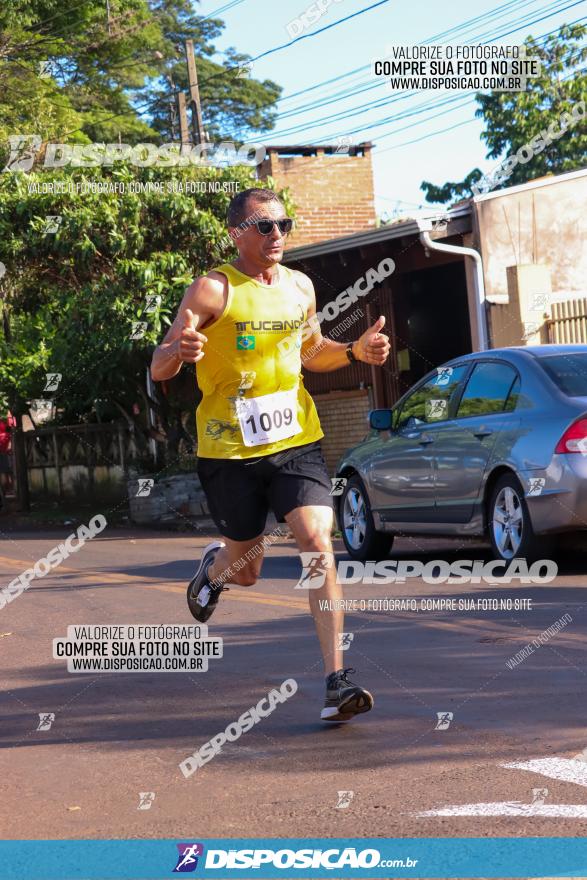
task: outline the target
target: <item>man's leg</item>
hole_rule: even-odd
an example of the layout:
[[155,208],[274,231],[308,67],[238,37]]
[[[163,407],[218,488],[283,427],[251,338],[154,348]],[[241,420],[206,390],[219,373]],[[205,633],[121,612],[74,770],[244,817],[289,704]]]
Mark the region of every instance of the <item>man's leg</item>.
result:
[[242,586],[252,586],[259,577],[262,565],[264,552],[263,534],[257,537],[246,541],[237,541],[224,537],[223,540],[226,546],[220,549],[208,569],[208,578],[213,585],[228,584],[236,584]]
[[203,552],[199,566],[188,587],[188,606],[193,616],[202,623],[206,623],[215,610],[222,591],[229,584],[236,584],[244,586],[251,586],[256,582],[261,569],[264,548],[262,535],[253,539],[238,541],[225,537],[221,540],[216,540],[207,545]]
[[261,469],[245,462],[228,460],[202,459],[198,463],[198,474],[205,493],[211,515],[222,537],[208,544],[204,550],[197,570],[188,587],[188,606],[193,616],[202,623],[206,622],[214,612],[223,588],[230,583],[246,586],[254,584],[259,575],[264,552],[263,535],[268,509],[267,500],[265,496]]
[[[328,722],[348,721],[356,715],[369,711],[374,703],[372,695],[358,684],[349,680],[346,674],[354,670],[343,668],[339,634],[343,631],[343,612],[340,606],[342,595],[341,585],[337,582],[331,537],[333,513],[329,506],[311,504],[297,507],[285,515],[301,552],[312,552],[325,555],[325,561],[332,563],[323,567],[325,577],[322,587],[309,590],[309,600],[321,647],[326,675],[326,697],[324,707],[321,712],[321,719]],[[320,608],[320,602],[323,598],[329,600],[327,608]]]
[[[344,627],[344,614],[340,601],[343,596],[341,584],[337,583],[331,536],[333,521],[333,512],[330,507],[313,505],[296,508],[284,517],[292,531],[300,552],[312,552],[330,554],[326,558],[331,564],[325,568],[325,579],[322,587],[309,589],[309,602],[318,635],[326,676],[342,668],[342,651],[340,647],[340,634]],[[327,608],[321,608],[320,603],[327,599]]]

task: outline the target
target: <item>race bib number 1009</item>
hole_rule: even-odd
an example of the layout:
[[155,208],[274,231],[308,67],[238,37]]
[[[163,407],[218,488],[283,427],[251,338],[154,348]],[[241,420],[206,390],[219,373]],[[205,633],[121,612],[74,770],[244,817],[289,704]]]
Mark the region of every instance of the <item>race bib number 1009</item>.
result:
[[237,413],[243,439],[244,445],[248,447],[271,443],[296,435],[302,430],[297,417],[297,388],[287,391],[274,393],[237,401]]

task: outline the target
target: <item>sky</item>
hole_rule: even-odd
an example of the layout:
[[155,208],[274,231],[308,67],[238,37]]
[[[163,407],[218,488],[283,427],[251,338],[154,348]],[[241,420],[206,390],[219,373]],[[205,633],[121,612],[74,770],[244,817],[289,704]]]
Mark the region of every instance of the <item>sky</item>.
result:
[[[388,83],[372,74],[372,60],[388,56],[391,45],[494,43],[520,45],[528,35],[538,37],[566,23],[587,18],[587,0],[401,0],[389,0],[376,8],[368,9],[376,0],[332,0],[320,18],[302,31],[301,15],[312,5],[308,0],[201,0],[196,7],[198,14],[222,19],[226,23],[222,36],[215,41],[219,59],[229,46],[252,57],[289,42],[299,33],[310,34],[362,10],[368,10],[339,25],[253,62],[251,75],[256,79],[271,79],[284,88],[274,131],[255,137],[255,132],[234,132],[245,139],[270,144],[336,143],[338,136],[371,141],[377,214],[392,216],[412,213],[426,202],[420,186],[423,179],[441,185],[448,180],[459,181],[476,166],[484,172],[495,167],[497,160],[486,160],[486,146],[482,140],[483,122],[475,117],[476,103],[472,92],[421,91],[409,96],[392,91]],[[366,68],[296,97],[287,96],[359,69]],[[450,104],[422,109],[422,105],[437,104],[450,98]],[[323,106],[311,108],[307,104],[331,100]],[[463,29],[431,40],[451,28]],[[392,118],[411,112],[403,119]],[[377,102],[378,107],[365,106]]]

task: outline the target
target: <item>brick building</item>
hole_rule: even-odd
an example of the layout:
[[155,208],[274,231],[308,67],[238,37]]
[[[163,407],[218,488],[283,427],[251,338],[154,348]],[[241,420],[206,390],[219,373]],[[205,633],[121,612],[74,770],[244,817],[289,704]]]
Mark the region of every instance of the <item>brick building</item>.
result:
[[290,238],[292,246],[296,247],[315,243],[375,228],[376,222],[371,155],[372,143],[363,143],[342,148],[347,152],[340,152],[340,145],[286,146],[268,146],[266,158],[258,168],[258,176],[263,179],[271,175],[279,188],[289,187],[296,209],[296,227]]

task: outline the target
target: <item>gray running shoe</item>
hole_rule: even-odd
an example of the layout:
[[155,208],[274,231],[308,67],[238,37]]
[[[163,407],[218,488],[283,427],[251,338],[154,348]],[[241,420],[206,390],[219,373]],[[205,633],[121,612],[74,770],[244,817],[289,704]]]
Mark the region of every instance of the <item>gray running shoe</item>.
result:
[[205,623],[212,615],[218,603],[220,594],[223,590],[228,588],[223,585],[216,587],[211,585],[208,580],[208,569],[220,549],[226,546],[222,541],[213,541],[205,547],[198,568],[187,589],[187,600],[189,609],[193,617],[200,622]]
[[369,691],[350,681],[347,677],[347,673],[355,673],[356,669],[348,668],[331,673],[326,680],[326,699],[321,714],[321,719],[330,722],[348,721],[355,715],[370,711],[374,704],[374,699]]

